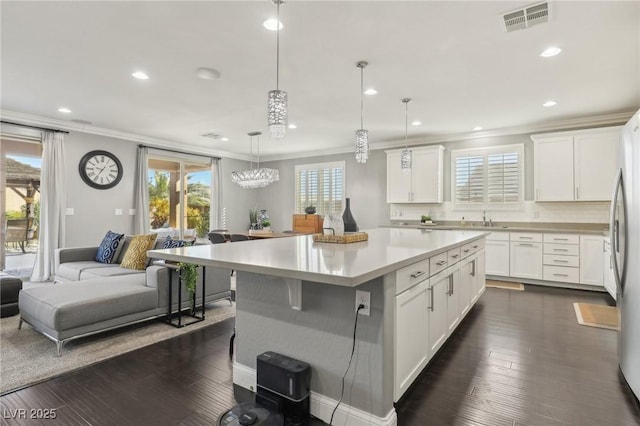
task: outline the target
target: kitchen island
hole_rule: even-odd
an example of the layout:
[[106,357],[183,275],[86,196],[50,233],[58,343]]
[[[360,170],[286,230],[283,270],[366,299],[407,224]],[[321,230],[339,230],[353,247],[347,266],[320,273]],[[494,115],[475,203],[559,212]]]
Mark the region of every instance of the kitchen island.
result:
[[236,270],[236,358],[234,364],[234,383],[255,391],[256,355],[270,350],[307,362],[312,366],[311,413],[327,422],[341,395],[341,380],[350,359],[356,313],[356,290],[368,292],[370,316],[358,316],[355,352],[350,370],[346,377],[344,397],[334,419],[334,424],[390,425],[397,424],[393,402],[398,400],[462,320],[484,290],[484,231],[435,231],[411,229],[368,229],[369,241],[348,244],[316,243],[308,236],[150,251],[148,257]]

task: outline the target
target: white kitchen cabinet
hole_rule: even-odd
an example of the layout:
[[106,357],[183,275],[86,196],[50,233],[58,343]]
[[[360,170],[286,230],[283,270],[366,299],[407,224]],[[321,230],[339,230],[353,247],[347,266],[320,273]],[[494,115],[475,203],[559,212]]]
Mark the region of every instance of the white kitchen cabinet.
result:
[[412,148],[412,167],[409,173],[403,172],[400,167],[400,155],[402,150],[392,150],[386,151],[387,157],[387,203],[443,203],[443,194],[444,146],[437,145],[424,147]]
[[488,275],[503,276],[508,277],[510,273],[510,264],[509,266],[510,253],[509,232],[492,232],[486,239],[485,247],[486,263],[486,272]]
[[616,153],[619,134],[619,127],[601,128],[530,136],[534,143],[534,161],[535,201],[609,201],[611,197],[611,188],[615,173],[616,165]]
[[604,272],[602,259],[604,255],[604,237],[599,235],[580,235],[580,284],[603,286],[603,276]]
[[450,273],[446,270],[430,278],[430,282],[429,286],[430,292],[430,302],[428,306],[428,325],[429,331],[428,336],[429,346],[429,350],[432,356],[440,348],[446,339],[448,334],[447,319],[448,321],[447,313],[449,285],[450,281]]
[[451,334],[459,324],[461,319],[461,312],[463,308],[464,300],[463,301],[465,291],[462,288],[461,282],[459,278],[459,271],[456,267],[454,270],[450,270],[449,279],[449,287],[447,301],[447,329],[448,334]]
[[430,356],[428,337],[429,328],[428,324],[429,318],[427,307],[430,303],[429,279],[427,279],[396,296],[395,322],[396,328],[394,336],[395,358],[395,386],[394,391],[396,400],[403,394],[426,365]]
[[543,279],[543,251],[542,244],[538,242],[512,242],[510,244],[510,276],[513,277],[535,279]]
[[472,274],[474,280],[476,285],[476,298],[472,298],[473,303],[483,294],[486,288],[486,254],[485,250],[480,250],[477,254],[477,256],[473,265],[474,267]]

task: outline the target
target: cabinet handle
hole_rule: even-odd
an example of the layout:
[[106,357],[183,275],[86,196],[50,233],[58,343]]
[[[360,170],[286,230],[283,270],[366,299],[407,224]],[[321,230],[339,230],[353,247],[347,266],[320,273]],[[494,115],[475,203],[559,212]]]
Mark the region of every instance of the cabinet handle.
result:
[[462,251],[464,252],[465,253],[466,253],[470,251],[471,250],[467,249]]
[[536,200],[539,199],[539,188],[536,188],[536,197],[535,195]]
[[454,294],[453,281],[453,274],[451,274],[448,276],[449,282],[449,288],[448,295],[451,296]]
[[554,259],[553,262],[562,263],[568,263],[568,261],[566,260],[558,260]]
[[447,263],[447,261],[445,260],[441,260],[443,261],[436,262],[436,265],[441,266]]
[[568,238],[553,238],[554,241],[568,241]]
[[480,246],[477,245],[473,245],[472,248],[476,249]]
[[456,254],[451,256],[451,257],[455,259],[456,259],[460,256]]
[[475,276],[476,274],[476,259],[475,259],[471,261],[472,265],[472,270],[470,274],[471,276]]
[[534,244],[526,243],[521,243],[517,244],[518,246],[525,247],[532,247],[533,245]]
[[417,271],[417,272],[410,274],[411,278],[415,278],[414,279],[419,277],[425,274],[425,272],[423,271]]
[[434,289],[435,288],[431,287],[429,289],[431,297],[430,296],[431,301],[431,305],[428,308],[429,310],[434,311]]
[[552,275],[557,276],[568,277],[568,275],[566,274],[561,274],[555,273]]
[[568,252],[568,249],[560,249],[554,248],[553,250],[555,251]]
[[529,240],[533,239],[533,237],[527,236],[520,236],[516,238],[519,239],[525,239]]
[[575,191],[576,193],[576,200],[580,199],[579,198],[579,187],[576,187]]

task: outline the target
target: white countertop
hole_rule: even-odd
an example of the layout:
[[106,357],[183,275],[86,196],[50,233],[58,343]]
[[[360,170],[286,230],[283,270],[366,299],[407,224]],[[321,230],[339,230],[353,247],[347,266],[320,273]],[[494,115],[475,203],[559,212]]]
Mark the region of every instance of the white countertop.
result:
[[174,261],[179,261],[289,278],[347,286],[355,286],[454,247],[487,236],[488,232],[467,230],[453,231],[438,231],[411,229],[379,228],[365,231],[369,234],[369,241],[346,244],[325,243],[313,242],[311,235],[246,241],[223,244],[204,245],[162,250],[153,250],[148,252],[148,257]]

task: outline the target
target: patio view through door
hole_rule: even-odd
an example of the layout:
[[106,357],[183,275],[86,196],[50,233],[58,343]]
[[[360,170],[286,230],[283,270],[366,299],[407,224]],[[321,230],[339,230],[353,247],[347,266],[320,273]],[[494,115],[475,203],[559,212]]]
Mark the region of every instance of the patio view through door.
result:
[[40,181],[42,162],[42,145],[38,142],[16,140],[3,137],[1,145],[1,183],[2,209],[3,243],[0,255],[0,269],[4,272],[22,278],[30,278],[38,248],[39,218],[40,210]]
[[192,240],[196,238],[206,239],[211,218],[212,180],[211,164],[172,158],[152,156],[148,160],[149,217],[152,232],[158,233],[160,239],[169,236],[176,238]]

